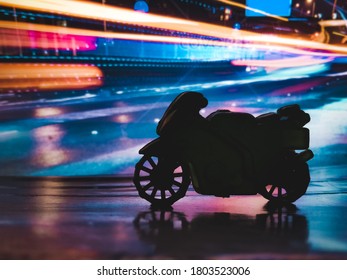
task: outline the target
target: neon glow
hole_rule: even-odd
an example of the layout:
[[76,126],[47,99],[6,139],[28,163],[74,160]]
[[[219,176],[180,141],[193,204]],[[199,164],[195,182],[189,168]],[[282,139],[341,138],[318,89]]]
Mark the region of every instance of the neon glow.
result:
[[187,20],[138,12],[132,10],[94,3],[79,1],[55,0],[48,1],[44,0],[28,0],[24,1],[18,0],[1,0],[0,3],[5,6],[25,9],[50,13],[55,13],[89,19],[129,24],[133,24],[144,25],[148,27],[170,30],[175,30],[183,32],[188,32],[196,34],[229,38],[226,34],[230,33],[230,28],[188,20]]
[[38,160],[34,162],[34,164],[43,167],[49,167],[53,166],[60,165],[68,161],[73,152],[66,149],[60,147],[60,142],[64,136],[64,132],[59,125],[49,125],[47,126],[43,126],[35,129],[33,133],[34,138],[36,141],[36,147],[34,151]]
[[90,65],[70,64],[48,64],[26,63],[0,63],[0,93],[10,91],[23,92],[41,90],[53,90],[76,89],[82,89],[100,86],[102,85],[102,73],[99,68]]
[[[229,44],[242,41],[254,43],[270,44],[289,46],[295,48],[306,48],[315,51],[325,51],[336,52],[340,54],[347,54],[347,48],[319,43],[306,40],[285,38],[277,36],[266,36],[246,31],[236,30],[231,28],[200,22],[137,12],[127,9],[119,8],[112,6],[80,1],[54,0],[49,1],[45,0],[29,0],[25,1],[15,0],[1,0],[0,4],[11,7],[20,8],[51,13],[55,13],[95,20],[106,21],[129,24],[136,24],[150,28],[158,28],[161,30],[168,30],[213,37],[223,40],[229,40]],[[113,35],[109,34],[110,38],[129,38],[134,35],[133,40],[141,40],[140,38],[151,40],[159,39],[160,36],[150,38],[149,35],[118,34],[112,32]],[[176,41],[182,42],[182,38],[176,39],[170,38],[171,42]],[[231,4],[236,2],[230,1],[222,1]],[[20,23],[13,23],[14,27]]]
[[310,56],[300,56],[302,57],[288,58],[281,59],[265,60],[236,60],[232,61],[233,66],[234,65],[241,66],[255,66],[260,67],[281,68],[287,68],[296,67],[307,66],[311,65],[327,63],[333,60],[330,58],[323,59],[308,57]]
[[[260,43],[269,44],[289,46],[300,49],[300,48],[305,49],[309,49],[313,51],[317,51],[334,52],[338,55],[347,55],[347,47],[330,45],[325,44],[306,40],[287,38],[271,35],[255,35],[253,36],[247,36],[247,40]],[[335,55],[330,53],[325,53],[326,56]]]
[[46,117],[54,116],[59,115],[63,113],[63,110],[57,107],[58,108],[48,107],[44,107],[42,108],[37,108],[35,111],[35,117],[39,118]]
[[60,49],[73,48],[80,50],[91,50],[95,49],[95,37],[101,38],[116,39],[140,41],[185,44],[210,45],[217,46],[230,46],[230,42],[180,37],[127,33],[107,32],[82,29],[61,27],[55,26],[17,22],[15,26],[13,22],[5,21],[0,21],[0,33],[3,39],[0,41],[0,45],[5,46],[18,46],[19,44],[23,47],[42,48],[56,48]]
[[[85,50],[91,50],[95,49],[95,38],[92,37],[82,36],[79,34],[74,35],[61,33],[62,32],[39,32],[35,30],[36,25],[31,24],[31,26],[25,23],[18,23],[17,25],[17,29],[0,29],[0,36],[3,38],[0,42],[0,46],[15,47],[36,48],[47,49],[84,51]],[[8,25],[1,22],[0,21],[0,25]],[[28,27],[28,29],[24,29],[24,25]],[[19,24],[22,28],[22,29],[18,28]]]
[[[74,54],[78,51],[90,51],[95,49],[95,44],[96,38],[102,38],[154,42],[184,44],[195,44],[201,46],[205,46],[231,47],[247,49],[255,49],[259,51],[273,51],[300,55],[319,56],[340,56],[347,52],[347,48],[327,45],[301,40],[297,40],[266,35],[260,35],[256,34],[246,37],[249,43],[237,41],[219,41],[203,39],[187,38],[167,36],[121,33],[97,31],[82,29],[70,28],[36,24],[23,23],[19,22],[13,26],[13,22],[4,21],[0,21],[0,33],[4,39],[0,41],[0,46],[18,46],[32,48],[37,48],[63,50],[72,50]],[[312,49],[310,50],[300,49],[298,46],[302,46]],[[337,53],[318,52],[325,51],[336,51]]]
[[[0,1],[0,3],[8,6],[62,14],[120,23],[134,23],[134,17],[136,23],[147,28],[159,28],[163,34],[167,34],[167,30],[186,32],[184,37],[99,31],[29,23],[0,21],[0,34],[2,38],[0,45],[14,47],[51,49],[60,50],[71,50],[75,56],[78,51],[92,51],[97,49],[98,38],[105,39],[128,40],[136,42],[153,42],[177,44],[190,44],[204,46],[224,47],[223,51],[217,49],[212,52],[224,53],[223,59],[235,60],[231,64],[239,66],[264,67],[270,70],[323,64],[332,61],[333,57],[347,56],[347,48],[317,43],[310,41],[258,34],[205,23],[162,16],[140,13],[125,9],[82,1],[51,0],[33,1],[29,0],[24,3],[20,1]],[[98,74],[89,73],[87,78],[80,78],[78,72],[76,77],[65,73],[63,77],[55,77],[56,73],[46,71],[54,76],[43,78],[23,76],[19,78],[2,78],[1,83],[1,91],[9,90],[13,91],[47,89],[71,89],[86,88],[100,85],[102,74],[100,70]],[[199,59],[210,60],[212,50],[206,48]],[[219,39],[192,38],[192,33]],[[189,50],[191,60],[196,58],[195,50]],[[18,74],[18,69],[8,72]],[[264,52],[258,56],[256,52]],[[293,53],[300,57],[292,57]],[[267,60],[267,55],[272,58]],[[216,60],[222,58],[218,56]]]
[[330,27],[345,26],[347,25],[347,21],[345,20],[323,20],[319,22],[320,25],[324,27]]
[[292,86],[282,87],[278,89],[272,91],[269,95],[270,96],[292,96],[296,94],[299,94],[303,92],[307,92],[309,90],[318,86],[324,85],[329,79],[325,77],[318,79],[314,80],[302,81],[302,83],[293,85]]

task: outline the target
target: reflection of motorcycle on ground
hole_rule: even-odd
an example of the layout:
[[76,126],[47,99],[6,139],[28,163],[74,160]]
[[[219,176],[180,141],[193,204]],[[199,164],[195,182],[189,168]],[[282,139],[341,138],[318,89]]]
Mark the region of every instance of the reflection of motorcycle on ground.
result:
[[134,221],[134,225],[140,237],[140,239],[154,246],[156,255],[179,258],[204,258],[214,255],[257,254],[268,254],[305,253],[309,250],[307,242],[308,236],[308,226],[306,218],[303,216],[283,210],[256,215],[255,219],[249,216],[237,214],[223,213],[215,213],[198,215],[190,221],[186,219],[183,213],[166,211],[151,211],[139,213]]
[[[147,144],[139,152],[144,155],[136,165],[134,176],[134,183],[141,197],[147,200],[156,206],[163,207],[169,206],[184,196],[191,181],[196,192],[200,194],[227,197],[233,195],[260,194],[270,201],[290,203],[298,199],[306,192],[310,179],[308,166],[306,162],[313,157],[313,153],[309,150],[309,129],[302,127],[310,121],[310,116],[299,108],[298,104],[279,108],[276,113],[269,113],[256,117],[246,113],[237,113],[226,110],[219,110],[204,118],[199,114],[199,110],[207,106],[207,101],[202,94],[195,92],[184,92],[177,97],[168,108],[157,126],[157,133],[160,137]],[[299,154],[294,150],[303,150]]]

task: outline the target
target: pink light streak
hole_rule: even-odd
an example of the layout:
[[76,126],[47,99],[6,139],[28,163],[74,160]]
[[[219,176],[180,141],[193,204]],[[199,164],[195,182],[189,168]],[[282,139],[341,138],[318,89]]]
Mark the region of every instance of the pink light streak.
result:
[[0,40],[0,46],[15,47],[21,46],[27,48],[34,48],[64,50],[76,50],[80,51],[95,50],[96,48],[95,43],[96,41],[94,37],[67,34],[48,32],[44,32],[32,30],[20,30],[8,29],[0,28],[0,36],[3,40]]

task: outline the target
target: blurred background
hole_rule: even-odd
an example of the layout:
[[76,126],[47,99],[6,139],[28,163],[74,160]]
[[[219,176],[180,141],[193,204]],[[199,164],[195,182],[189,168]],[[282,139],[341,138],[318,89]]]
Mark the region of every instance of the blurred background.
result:
[[324,179],[334,176],[342,179],[347,157],[347,44],[347,2],[343,0],[277,0],[267,1],[245,0],[236,1],[220,0],[106,0],[83,1],[63,0],[12,0],[0,2],[0,176],[39,176],[132,175],[134,166],[140,157],[137,150],[156,136],[155,128],[168,105],[180,92],[191,90],[202,92],[209,99],[209,106],[200,112],[204,116],[220,108],[257,115],[277,110],[281,106],[296,103],[311,115],[311,122],[307,125],[311,132],[311,147],[316,156],[309,164]]

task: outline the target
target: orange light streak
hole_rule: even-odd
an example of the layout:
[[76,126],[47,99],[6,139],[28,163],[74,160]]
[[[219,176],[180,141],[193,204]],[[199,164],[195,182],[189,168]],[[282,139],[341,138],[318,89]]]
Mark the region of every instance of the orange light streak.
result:
[[324,27],[334,27],[343,26],[347,26],[347,20],[323,20],[319,22],[320,25]]
[[94,66],[88,65],[68,64],[18,63],[0,63],[0,93],[5,92],[23,92],[39,90],[55,90],[82,89],[100,86],[102,85],[102,73],[100,69]]
[[107,32],[73,28],[62,27],[38,24],[19,22],[15,25],[11,22],[7,21],[0,21],[0,36],[1,34],[0,46],[11,46],[13,47],[18,46],[18,31],[20,35],[21,46],[24,47],[57,48],[71,48],[71,38],[64,38],[57,37],[57,42],[47,40],[47,38],[44,38],[44,34],[33,41],[33,39],[28,31],[32,31],[44,33],[51,33],[59,35],[82,36],[82,38],[74,37],[76,38],[75,43],[77,47],[86,49],[83,37],[96,38],[94,37],[102,38],[128,40],[156,42],[183,44],[209,45],[214,46],[230,46],[230,42],[220,41],[201,39],[180,37],[153,35],[128,33]]
[[[308,40],[284,38],[277,36],[268,36],[247,31],[237,30],[227,27],[200,22],[150,14],[136,12],[131,10],[107,5],[82,1],[54,0],[0,0],[0,4],[6,6],[50,13],[64,14],[64,15],[98,20],[129,24],[136,24],[151,28],[156,28],[184,32],[206,36],[209,36],[225,40],[247,41],[249,43],[258,43],[282,45],[289,46],[295,48],[305,48],[314,51],[328,51],[343,55],[347,54],[347,47],[329,45],[321,43],[313,42]],[[129,38],[131,34],[123,35],[118,34],[118,39],[122,36]],[[149,39],[148,35],[141,35],[145,38]],[[173,41],[178,39],[168,37]],[[14,29],[18,23],[14,23]],[[154,40],[159,38],[152,37]]]
[[[181,44],[187,44],[206,45],[223,47],[254,48],[258,50],[263,50],[292,53],[299,55],[322,56],[341,56],[341,53],[326,53],[315,50],[307,50],[291,47],[294,43],[300,46],[301,40],[296,40],[288,46],[283,43],[287,42],[291,42],[291,40],[286,38],[279,38],[275,36],[252,34],[252,36],[248,36],[249,42],[242,42],[239,40],[229,41],[220,41],[201,39],[164,36],[127,33],[122,33],[98,31],[54,26],[19,22],[15,26],[12,22],[4,21],[0,21],[0,28],[4,28],[0,33],[4,35],[0,41],[0,46],[9,46],[13,47],[18,46],[18,41],[17,32],[26,31],[47,32],[59,35],[82,36],[90,38],[98,37],[103,38],[127,40],[157,42]],[[47,40],[43,35],[37,38],[34,42],[28,33],[20,33],[21,46],[30,48],[35,44],[36,47],[47,48],[72,48],[72,44],[70,40],[54,42]],[[77,48],[83,48],[84,40],[77,37],[75,41]],[[347,52],[347,49],[343,47],[339,48],[336,49]],[[282,41],[283,45],[276,44],[276,40]],[[257,43],[262,41],[262,44]]]
[[[69,16],[105,21],[128,24],[134,24],[148,27],[191,33],[207,36],[228,39],[233,37],[231,33],[234,29],[226,27],[194,21],[181,19],[171,17],[142,13],[133,11],[133,10],[95,3],[80,1],[54,0],[28,0],[24,1],[20,0],[1,0],[0,4],[10,7],[21,8],[36,11],[51,13],[63,14]],[[242,31],[242,34],[253,34],[250,32]],[[238,38],[241,34],[241,32],[237,32]]]

